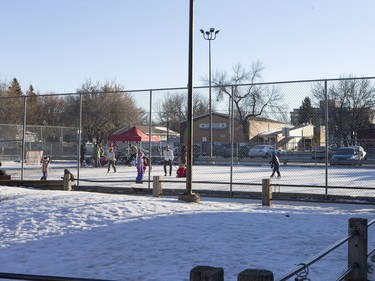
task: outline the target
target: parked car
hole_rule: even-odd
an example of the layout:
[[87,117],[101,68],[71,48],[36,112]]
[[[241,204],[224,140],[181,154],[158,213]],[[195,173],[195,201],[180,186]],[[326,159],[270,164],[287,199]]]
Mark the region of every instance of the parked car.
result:
[[[312,150],[312,159],[324,159],[326,156],[326,146],[319,146]],[[331,157],[335,152],[338,149],[334,148],[336,147],[330,146],[328,148],[328,157],[331,158]]]
[[337,150],[332,156],[330,160],[330,165],[361,165],[365,159],[366,157],[366,153],[362,147],[360,146],[353,146],[349,147],[342,147]]
[[[235,157],[242,158],[247,157],[249,148],[246,146],[241,146],[243,145],[237,146],[239,145],[235,144],[233,146],[233,156]],[[222,144],[221,149],[219,156],[226,158],[232,157],[231,156],[231,147],[230,143],[224,143],[226,144]]]
[[276,152],[275,148],[271,145],[257,145],[249,149],[248,154],[248,156],[252,158],[255,157],[261,157],[266,158],[271,156],[273,152]]

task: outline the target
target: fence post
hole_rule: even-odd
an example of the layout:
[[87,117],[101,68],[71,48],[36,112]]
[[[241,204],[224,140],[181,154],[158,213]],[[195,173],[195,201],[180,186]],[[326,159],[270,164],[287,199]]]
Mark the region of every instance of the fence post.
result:
[[270,179],[262,179],[262,206],[272,206],[272,191],[270,185]]
[[237,281],[273,281],[274,279],[273,272],[267,270],[257,269],[246,269],[238,274],[238,276]]
[[223,268],[207,266],[195,266],[190,272],[190,281],[224,281],[224,270]]
[[63,183],[63,190],[66,191],[71,191],[72,189],[72,178],[70,173],[64,172]]
[[162,194],[162,182],[160,180],[160,176],[153,176],[153,197],[160,197]]
[[367,263],[368,239],[368,224],[367,219],[357,218],[349,218],[349,224],[348,231],[349,235],[356,233],[358,234],[348,240],[348,268],[355,264],[357,265],[352,272],[350,276],[350,281],[356,281],[367,280],[367,271],[368,267]]

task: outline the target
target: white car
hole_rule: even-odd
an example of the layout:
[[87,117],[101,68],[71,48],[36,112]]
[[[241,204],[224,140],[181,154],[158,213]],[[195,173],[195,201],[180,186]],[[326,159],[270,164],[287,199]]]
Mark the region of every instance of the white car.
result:
[[332,156],[330,160],[330,165],[337,165],[341,164],[346,165],[361,165],[362,163],[366,158],[366,153],[362,147],[360,146],[352,146],[350,147],[342,147],[337,150]]
[[275,148],[271,145],[257,145],[249,149],[248,156],[252,158],[255,157],[261,157],[266,158],[271,156],[273,152],[276,152]]

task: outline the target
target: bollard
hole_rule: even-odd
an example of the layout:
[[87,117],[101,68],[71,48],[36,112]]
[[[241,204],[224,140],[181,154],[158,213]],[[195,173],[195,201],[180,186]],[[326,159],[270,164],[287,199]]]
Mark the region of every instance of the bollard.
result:
[[270,179],[262,179],[262,206],[272,206],[272,191],[270,185]]
[[224,281],[224,270],[223,268],[207,266],[195,266],[190,272],[190,281]]
[[237,281],[273,281],[274,279],[273,273],[272,272],[268,270],[256,269],[246,269],[238,274],[237,279]]
[[72,189],[72,181],[70,173],[64,173],[63,182],[63,190],[67,191],[71,191]]
[[162,182],[160,180],[161,176],[153,176],[153,197],[160,197],[162,194]]

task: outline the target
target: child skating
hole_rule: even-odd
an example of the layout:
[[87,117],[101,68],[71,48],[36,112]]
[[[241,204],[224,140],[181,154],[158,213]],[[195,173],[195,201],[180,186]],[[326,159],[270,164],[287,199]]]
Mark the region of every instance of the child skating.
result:
[[146,167],[144,161],[144,153],[141,151],[138,152],[138,157],[136,159],[136,164],[137,172],[136,183],[143,183],[143,178],[144,172]]

